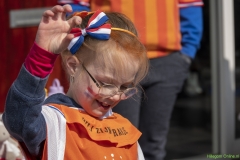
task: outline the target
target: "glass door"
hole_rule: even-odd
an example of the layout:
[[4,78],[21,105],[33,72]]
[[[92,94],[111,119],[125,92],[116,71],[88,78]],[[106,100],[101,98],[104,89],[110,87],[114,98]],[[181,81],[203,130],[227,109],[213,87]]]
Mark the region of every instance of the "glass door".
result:
[[[213,154],[219,154],[225,158],[239,158],[240,150],[240,141],[238,132],[237,119],[238,116],[237,111],[240,107],[236,107],[235,101],[239,98],[235,97],[236,89],[235,73],[236,71],[235,64],[235,60],[234,21],[234,2],[238,0],[210,0],[211,14],[210,20],[211,46],[211,53],[212,75],[212,81],[213,93],[212,104],[213,110],[212,114],[213,122]],[[229,157],[224,157],[228,155]]]

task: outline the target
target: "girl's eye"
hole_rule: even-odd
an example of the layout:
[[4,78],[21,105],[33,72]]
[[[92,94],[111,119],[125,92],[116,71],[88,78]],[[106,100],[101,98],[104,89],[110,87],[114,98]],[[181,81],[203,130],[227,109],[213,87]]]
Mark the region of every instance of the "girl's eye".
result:
[[99,81],[97,81],[101,84],[99,85],[106,85],[106,83]]
[[120,89],[122,91],[124,91],[130,87],[126,86],[121,86]]
[[104,85],[112,85],[107,83],[105,83],[107,82],[98,81],[101,86]]

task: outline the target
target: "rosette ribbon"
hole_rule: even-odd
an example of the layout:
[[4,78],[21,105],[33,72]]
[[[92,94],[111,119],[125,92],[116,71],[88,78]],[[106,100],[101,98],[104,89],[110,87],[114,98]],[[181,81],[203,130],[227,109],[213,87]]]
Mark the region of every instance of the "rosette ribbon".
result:
[[84,41],[84,36],[88,35],[92,37],[93,38],[101,40],[108,40],[110,36],[111,30],[111,26],[110,24],[106,24],[106,22],[108,19],[108,18],[105,13],[102,12],[98,10],[90,18],[86,28],[85,29],[77,28],[73,28],[70,33],[71,33],[75,36],[74,37],[71,41],[68,47],[68,50],[74,55],[81,46]]

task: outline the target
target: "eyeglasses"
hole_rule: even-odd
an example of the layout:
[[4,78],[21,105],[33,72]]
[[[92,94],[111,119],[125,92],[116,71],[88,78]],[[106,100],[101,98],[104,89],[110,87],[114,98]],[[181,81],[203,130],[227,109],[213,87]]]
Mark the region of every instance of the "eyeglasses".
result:
[[138,91],[136,87],[126,88],[122,90],[118,90],[120,89],[116,86],[112,84],[103,84],[103,85],[101,84],[94,78],[93,77],[86,68],[83,64],[82,65],[84,69],[88,74],[92,80],[96,85],[99,88],[98,93],[101,97],[108,98],[113,96],[119,94],[119,99],[123,99],[122,100],[130,98],[132,96],[138,92],[136,91]]

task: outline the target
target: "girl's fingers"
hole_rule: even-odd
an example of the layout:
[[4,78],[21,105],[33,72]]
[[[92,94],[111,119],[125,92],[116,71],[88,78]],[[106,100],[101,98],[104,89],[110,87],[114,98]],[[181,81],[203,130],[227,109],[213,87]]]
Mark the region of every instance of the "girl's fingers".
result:
[[68,12],[66,13],[72,12],[72,8],[71,5],[67,4],[63,6],[64,12]]
[[56,5],[58,6],[54,6],[51,10],[46,10],[43,14],[44,21],[45,20],[49,20],[50,17],[58,17],[56,16],[59,12],[63,12],[64,10],[62,6]]
[[50,10],[46,10],[43,14],[44,17],[54,16],[54,13]]
[[64,8],[62,6],[58,5],[55,6],[50,10],[55,13],[61,12],[64,12]]
[[48,22],[49,21],[49,17],[53,17],[54,15],[54,14],[51,10],[47,10],[43,13],[42,20],[43,18],[43,22]]
[[64,8],[62,6],[58,5],[54,6],[51,10],[54,14],[53,19],[63,18],[62,17],[62,15],[64,11]]
[[58,5],[54,6],[51,10],[46,10],[43,14],[43,19],[44,21],[48,21],[50,17],[53,19],[58,19],[60,18],[64,20],[66,19],[66,13],[68,12],[72,12],[72,8],[71,6],[67,4],[67,5],[62,6]]
[[82,18],[78,16],[74,16],[68,20],[69,26],[70,24],[70,29],[71,29],[77,26],[78,25],[80,25],[82,21]]
[[73,34],[69,34],[63,39],[63,43],[67,44],[67,47],[71,41],[74,37],[74,35]]
[[62,15],[62,19],[65,20],[66,20],[66,13],[71,13],[73,11],[71,5],[67,4],[63,6],[64,12]]

